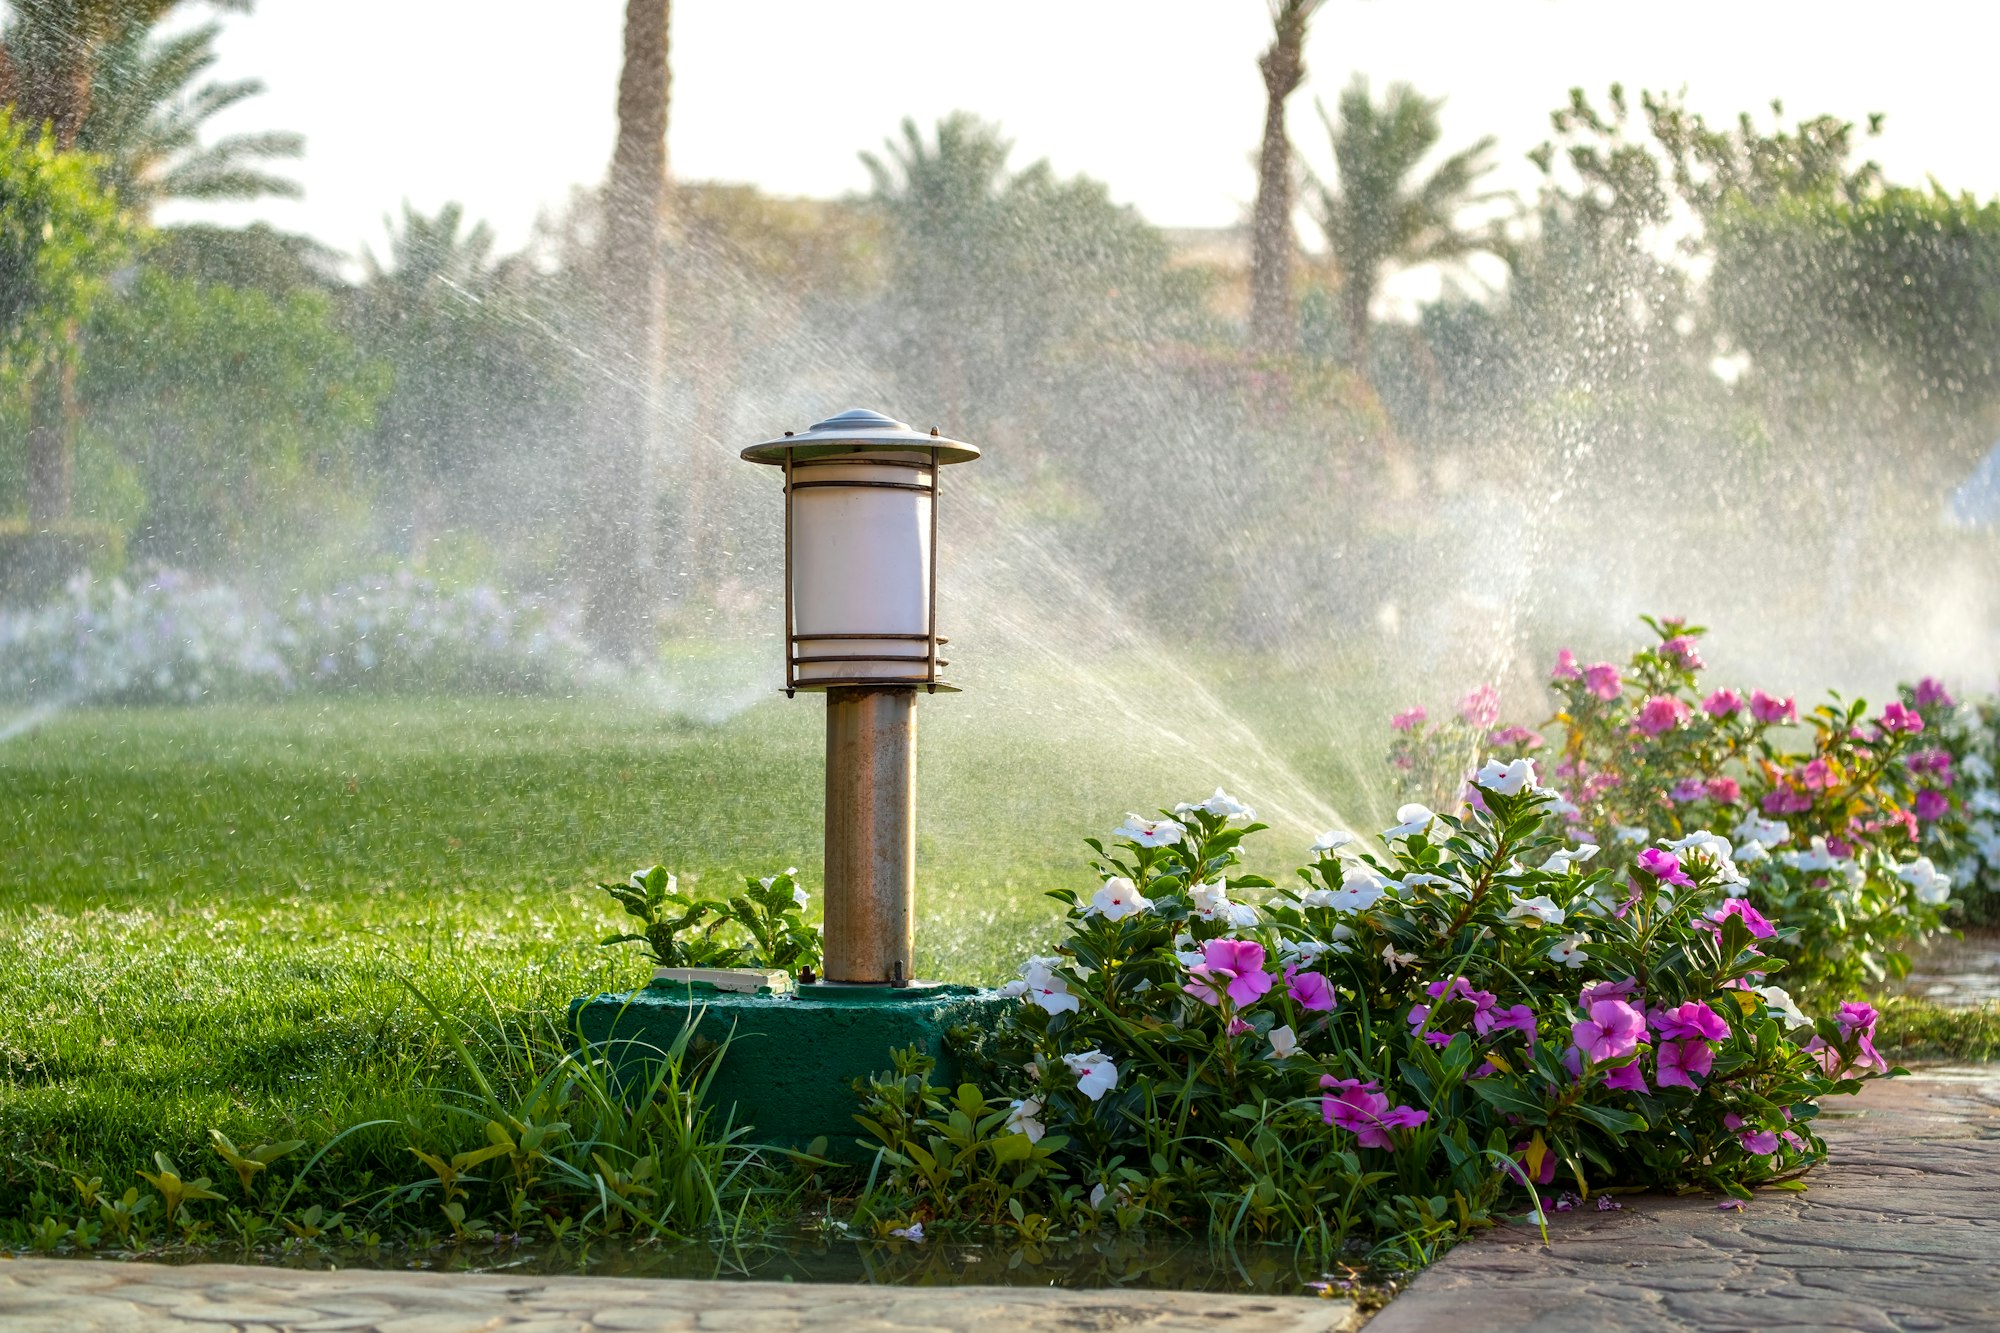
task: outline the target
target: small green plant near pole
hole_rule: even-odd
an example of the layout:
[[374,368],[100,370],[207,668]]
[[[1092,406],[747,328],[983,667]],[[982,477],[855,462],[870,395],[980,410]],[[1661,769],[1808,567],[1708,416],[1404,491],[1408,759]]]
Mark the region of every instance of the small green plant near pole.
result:
[[641,931],[615,934],[601,941],[606,947],[629,943],[643,944],[652,960],[660,967],[761,967],[795,972],[819,966],[822,955],[822,933],[802,916],[810,898],[796,882],[796,870],[762,878],[746,878],[744,891],[719,899],[683,895],[674,874],[657,865],[633,874],[626,883],[598,885],[643,925]]

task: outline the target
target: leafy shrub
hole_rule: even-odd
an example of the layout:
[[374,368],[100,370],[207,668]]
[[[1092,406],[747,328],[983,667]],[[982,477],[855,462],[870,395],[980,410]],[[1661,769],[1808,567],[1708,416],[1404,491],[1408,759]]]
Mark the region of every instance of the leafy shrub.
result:
[[[1218,1235],[1279,1237],[1329,1252],[1363,1235],[1414,1263],[1492,1218],[1512,1190],[1562,1181],[1578,1190],[1700,1187],[1745,1197],[1752,1186],[1788,1180],[1826,1155],[1812,1124],[1820,1100],[1887,1068],[1872,1046],[1873,1010],[1854,1004],[1815,1024],[1768,977],[1785,965],[1764,950],[1792,938],[1728,891],[1742,875],[1721,838],[1699,831],[1628,866],[1593,864],[1524,760],[1481,769],[1474,803],[1455,816],[1407,805],[1377,854],[1343,831],[1322,836],[1292,886],[1235,873],[1241,841],[1264,827],[1223,793],[1150,821],[1133,815],[1109,843],[1092,841],[1101,888],[1086,899],[1063,890],[1068,933],[1053,955],[1028,960],[1000,1041],[1012,1079],[1009,1124],[1031,1144],[1062,1137],[1044,1173],[1095,1187],[1097,1198],[1165,1219],[1203,1217]],[[863,1118],[880,1121],[878,1095]]]
[[2000,783],[1996,783],[1996,772],[2000,772],[2000,699],[1989,698],[1954,708],[1939,747],[1947,760],[1940,765],[1935,754],[1929,760],[1934,780],[1953,792],[1954,816],[1942,828],[1948,843],[1943,857],[1951,867],[1954,879],[1965,890],[1968,918],[1988,925],[2000,923]]
[[796,868],[773,876],[746,879],[744,891],[721,899],[682,895],[675,875],[658,865],[636,872],[623,884],[599,884],[628,914],[643,923],[641,932],[613,934],[601,942],[606,946],[640,942],[658,967],[752,967],[800,972],[819,966],[822,956],[821,932],[803,919],[811,898],[796,881]]
[[1699,688],[1701,627],[1647,619],[1659,640],[1620,663],[1583,664],[1563,649],[1549,679],[1558,709],[1547,724],[1555,740],[1521,725],[1500,725],[1498,698],[1488,686],[1466,697],[1455,717],[1432,723],[1421,707],[1395,715],[1391,761],[1411,791],[1439,804],[1453,799],[1482,760],[1529,758],[1558,794],[1554,808],[1616,866],[1633,865],[1660,834],[1677,841],[1697,829],[1712,830],[1743,873],[1725,891],[1789,927],[1773,950],[1792,964],[1791,975],[1803,991],[1841,991],[1908,973],[1906,946],[1938,931],[1953,882],[1931,858],[1949,852],[1949,828],[1960,799],[1952,793],[1949,757],[1935,739],[1954,704],[1941,685],[1927,678],[1872,716],[1865,702],[1834,696],[1802,715],[1796,701],[1753,690]]

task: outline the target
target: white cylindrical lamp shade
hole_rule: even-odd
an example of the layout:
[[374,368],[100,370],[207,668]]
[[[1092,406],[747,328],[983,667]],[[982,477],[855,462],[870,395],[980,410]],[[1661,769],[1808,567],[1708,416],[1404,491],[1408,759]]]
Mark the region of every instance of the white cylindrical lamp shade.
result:
[[935,465],[914,466],[910,454],[877,453],[797,460],[791,468],[789,487],[794,679],[799,688],[869,682],[920,684],[934,680],[931,614]]

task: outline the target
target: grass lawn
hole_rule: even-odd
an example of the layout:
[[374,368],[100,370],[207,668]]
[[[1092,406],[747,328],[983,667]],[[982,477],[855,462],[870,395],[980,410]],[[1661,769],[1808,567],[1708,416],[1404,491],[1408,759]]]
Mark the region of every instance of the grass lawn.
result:
[[[404,1171],[408,1138],[464,1137],[447,1119],[434,1087],[455,1077],[444,1036],[402,979],[466,1022],[559,1014],[574,995],[639,985],[648,970],[636,954],[598,948],[612,921],[591,884],[659,860],[695,883],[723,884],[796,864],[808,886],[819,884],[821,711],[817,701],[764,702],[715,727],[593,701],[347,702],[67,713],[0,745],[0,928],[10,943],[0,989],[0,1213],[13,1212],[35,1180],[80,1167],[120,1189],[157,1149],[213,1175],[205,1134],[215,1126],[240,1142],[295,1137],[317,1143],[364,1119],[409,1123],[354,1138],[329,1167],[354,1177],[393,1160]],[[1126,810],[1205,791],[1224,778],[1170,747],[1085,744],[1061,725],[1026,727],[967,698],[925,704],[919,971],[956,980],[998,981],[1049,931],[1055,915],[1042,890],[1087,882],[1081,836],[1107,830]],[[1273,858],[1292,852],[1295,831],[1265,835]]]

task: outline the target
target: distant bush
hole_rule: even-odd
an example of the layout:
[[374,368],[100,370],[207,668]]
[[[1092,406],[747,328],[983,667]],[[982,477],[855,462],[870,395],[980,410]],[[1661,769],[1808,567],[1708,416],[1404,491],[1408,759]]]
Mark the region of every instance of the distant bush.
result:
[[73,580],[64,598],[32,610],[0,613],[0,699],[77,703],[147,703],[271,697],[302,691],[356,690],[415,693],[538,693],[570,687],[581,678],[590,660],[570,608],[481,586],[448,589],[405,569],[271,604],[230,585],[158,567],[134,582]]

